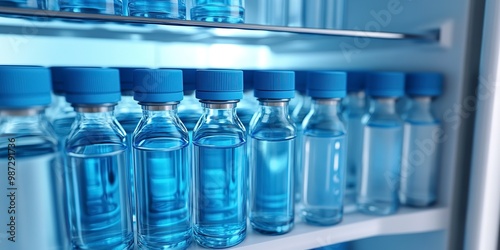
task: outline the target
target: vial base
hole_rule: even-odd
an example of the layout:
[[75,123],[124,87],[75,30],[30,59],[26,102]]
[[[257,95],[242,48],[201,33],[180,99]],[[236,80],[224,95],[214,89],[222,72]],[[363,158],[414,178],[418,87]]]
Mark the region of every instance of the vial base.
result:
[[396,213],[398,209],[398,204],[393,202],[379,201],[374,201],[370,202],[358,203],[357,207],[359,212],[370,215],[390,215]]
[[423,199],[424,198],[419,198],[409,197],[408,195],[404,194],[400,194],[400,203],[407,206],[416,207],[428,207],[434,205],[436,202],[436,198],[434,197]]
[[257,217],[251,219],[251,225],[254,230],[260,233],[268,235],[280,235],[285,234],[289,232],[293,229],[294,224],[294,220],[293,216],[289,218],[277,219],[274,217]]
[[164,19],[171,19],[186,20],[186,10],[185,6],[181,6],[175,3],[170,3],[173,1],[154,1],[138,0],[134,1],[130,1],[129,6],[129,16],[144,17]]
[[228,225],[212,227],[201,227],[195,225],[194,230],[194,237],[196,241],[200,246],[210,248],[226,248],[234,246],[240,243],[245,239],[246,235],[246,224],[240,225]]
[[232,23],[244,23],[244,8],[237,6],[232,6],[210,5],[201,6],[195,7],[191,9],[191,19],[197,21],[213,22]]
[[302,211],[302,215],[305,221],[310,224],[320,226],[329,226],[337,224],[341,222],[343,217],[343,210],[341,209],[305,209]]

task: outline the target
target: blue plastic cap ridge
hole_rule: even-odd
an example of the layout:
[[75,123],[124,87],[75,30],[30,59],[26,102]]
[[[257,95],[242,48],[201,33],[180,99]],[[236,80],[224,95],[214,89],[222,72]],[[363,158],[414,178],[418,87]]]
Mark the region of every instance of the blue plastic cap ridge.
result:
[[52,89],[55,95],[63,95],[65,92],[63,82],[63,70],[67,67],[51,67],[50,69],[51,73],[52,83]]
[[196,88],[196,69],[182,69],[183,75],[184,92],[185,91],[194,91]]
[[138,69],[145,69],[147,68],[129,67],[121,67],[117,68],[119,70],[120,82],[120,87],[122,92],[132,91],[133,90],[134,82],[134,71]]
[[221,101],[236,100],[240,100],[243,96],[243,71],[233,70],[198,70],[197,73],[196,94],[196,98],[204,100]]
[[255,70],[244,70],[243,73],[243,87],[244,91],[246,91],[254,89],[254,76]]
[[170,69],[142,69],[134,71],[134,99],[139,102],[148,103],[155,103],[178,102],[183,99],[183,71]]
[[255,71],[254,74],[254,96],[258,98],[273,99],[289,99],[294,97],[295,93],[295,75],[293,71]]
[[370,96],[379,97],[399,97],[404,96],[405,86],[405,74],[402,72],[372,72],[367,75],[366,82],[366,94]]
[[306,71],[295,71],[295,87],[298,92],[304,95],[307,93],[307,76],[308,72]]
[[73,104],[92,105],[96,105],[110,103],[117,103],[121,98],[119,75],[119,71],[117,69],[103,68],[66,68],[63,72],[63,79],[66,92],[66,101]]
[[442,94],[443,88],[443,75],[439,73],[433,72],[415,72],[413,73],[408,73],[406,76],[406,93],[411,96],[438,96]]
[[38,106],[48,106],[51,102],[51,76],[50,72],[47,68],[26,66],[0,66],[0,108],[17,109],[28,108]]
[[347,72],[347,92],[358,92],[363,91],[365,90],[366,72],[352,71],[351,72]]
[[347,76],[345,72],[337,71],[313,71],[308,73],[307,78],[307,94],[313,98],[342,98],[346,96],[346,88]]

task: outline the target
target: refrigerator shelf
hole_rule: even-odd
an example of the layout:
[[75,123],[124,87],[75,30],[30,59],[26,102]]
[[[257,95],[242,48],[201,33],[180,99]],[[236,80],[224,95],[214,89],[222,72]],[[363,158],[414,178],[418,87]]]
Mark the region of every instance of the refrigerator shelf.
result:
[[377,32],[353,30],[318,29],[295,27],[272,26],[251,24],[239,24],[204,22],[184,20],[173,20],[137,17],[65,12],[5,7],[0,7],[0,30],[0,34],[11,34],[24,35],[34,33],[40,36],[68,36],[113,39],[129,39],[131,35],[137,40],[188,42],[214,43],[229,42],[233,44],[244,44],[277,45],[298,40],[309,41],[313,39],[338,37],[347,38],[355,38],[359,37],[380,40],[407,40],[421,42],[439,42],[439,31],[435,30],[418,34],[386,32]]
[[[418,209],[402,207],[397,214],[389,216],[370,216],[357,213],[349,213],[345,214],[343,221],[338,225],[327,227],[311,226],[306,224],[297,217],[295,227],[290,233],[279,236],[272,236],[264,235],[254,232],[250,227],[247,233],[247,238],[240,244],[230,249],[271,249],[275,250],[308,249],[344,242],[377,236],[429,232],[448,229],[449,220],[449,210],[441,207],[426,209]],[[194,244],[188,249],[205,249]]]

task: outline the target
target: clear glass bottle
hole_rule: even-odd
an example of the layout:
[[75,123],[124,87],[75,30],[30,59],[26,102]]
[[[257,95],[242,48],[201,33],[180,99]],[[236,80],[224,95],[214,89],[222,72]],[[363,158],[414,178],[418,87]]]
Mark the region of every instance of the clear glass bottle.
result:
[[357,176],[361,169],[361,165],[363,142],[363,129],[362,118],[366,112],[365,83],[366,74],[362,72],[347,72],[347,96],[342,101],[342,113],[344,121],[347,126],[348,136],[347,159],[346,194],[345,204],[355,204],[356,198],[356,187],[358,178]]
[[303,188],[303,172],[302,151],[299,149],[302,149],[303,138],[302,133],[303,129],[302,126],[304,119],[310,111],[312,101],[311,97],[306,94],[307,80],[308,71],[295,71],[295,77],[296,89],[300,94],[302,98],[296,106],[293,111],[291,117],[296,126],[296,132],[297,136],[295,141],[295,145],[296,151],[294,165],[295,163],[294,172],[294,182],[295,202],[300,203],[301,199],[301,195]]
[[378,73],[368,73],[366,83],[367,85],[366,90],[367,94],[370,98],[370,110],[363,118],[363,154],[361,170],[358,181],[357,200],[357,206],[359,211],[363,213],[377,215],[388,215],[396,212],[399,206],[398,197],[399,181],[401,166],[403,131],[403,122],[396,111],[396,100],[404,94],[405,74],[398,72],[376,72]]
[[193,133],[194,155],[194,199],[193,203],[194,209],[194,237],[197,243],[205,247],[222,248],[238,245],[246,237],[247,209],[247,178],[246,131],[236,113],[236,103],[242,98],[243,80],[243,72],[230,70],[205,70],[197,72],[196,96],[201,101],[203,108],[203,114],[197,124]]
[[186,7],[185,0],[157,0],[153,1],[141,0],[129,0],[128,6],[128,12],[130,16],[145,17],[157,18],[164,19],[173,19],[186,20]]
[[409,109],[403,116],[404,120],[403,155],[401,175],[401,184],[399,192],[399,198],[401,203],[409,206],[424,207],[429,206],[435,203],[437,198],[437,182],[439,166],[439,145],[440,141],[436,139],[440,132],[440,121],[433,115],[431,110],[432,98],[441,95],[443,78],[441,74],[428,72],[421,73],[411,73],[407,75],[406,81],[406,93],[409,98]]
[[57,136],[45,115],[45,110],[51,102],[51,91],[50,72],[47,68],[32,67],[2,66],[0,71],[0,160],[3,169],[0,173],[0,187],[3,193],[0,197],[2,234],[0,242],[0,249],[18,250],[31,249],[48,249],[61,250],[70,249],[66,215],[64,206],[65,192],[64,186],[63,171],[58,150]]
[[123,12],[123,5],[122,0],[59,0],[59,7],[60,11],[63,11],[79,13],[100,14],[105,14],[122,16]]
[[256,71],[255,76],[255,95],[261,104],[252,119],[249,131],[249,142],[250,194],[250,221],[253,228],[258,232],[275,235],[284,234],[292,230],[294,223],[294,209],[293,174],[296,130],[288,112],[288,102],[294,95],[294,71]]
[[71,104],[67,102],[65,97],[64,82],[62,79],[63,72],[65,68],[63,67],[51,67],[50,70],[51,72],[52,84],[54,96],[53,106],[46,112],[50,113],[49,117],[49,121],[53,124],[56,134],[58,135],[59,145],[61,152],[64,153],[66,139],[70,132],[71,126],[75,120],[76,114]]
[[259,104],[255,99],[253,95],[254,93],[253,89],[254,87],[253,80],[254,82],[254,70],[243,70],[244,77],[243,84],[243,97],[238,104],[237,111],[238,116],[243,124],[248,131],[250,122],[255,113],[256,109],[258,108]]
[[[133,136],[133,143],[135,159],[135,173],[137,213],[137,236],[139,249],[185,249],[190,245],[192,236],[190,202],[190,158],[188,149],[189,139],[187,130],[177,115],[177,105],[183,99],[182,80],[182,70],[135,70],[136,87],[135,98],[142,105],[143,116]],[[158,83],[154,89],[142,88],[144,83],[141,79],[152,77]]]
[[324,72],[309,72],[308,77],[308,93],[313,99],[313,104],[311,110],[303,122],[303,133],[302,158],[304,169],[304,175],[302,201],[303,208],[302,215],[307,223],[322,226],[334,225],[342,221],[343,215],[343,205],[345,185],[347,142],[346,129],[340,117],[340,101],[346,94],[346,72],[322,71]]
[[114,116],[114,108],[120,99],[119,71],[115,69],[93,68],[69,68],[64,71],[63,79],[66,83],[66,97],[76,110],[77,116],[66,144],[66,150],[68,166],[66,170],[69,190],[68,200],[73,248],[78,249],[132,249],[134,240],[132,228],[132,220],[130,194],[130,170],[126,157],[127,148],[126,133]]
[[192,6],[190,11],[191,16],[191,20],[200,21],[214,22],[237,23],[245,23],[245,0],[192,0]]

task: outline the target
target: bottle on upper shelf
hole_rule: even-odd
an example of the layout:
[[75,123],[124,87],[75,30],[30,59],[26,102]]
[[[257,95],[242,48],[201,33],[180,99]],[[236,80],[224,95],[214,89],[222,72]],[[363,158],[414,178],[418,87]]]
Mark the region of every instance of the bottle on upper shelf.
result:
[[116,15],[120,16],[123,15],[123,4],[122,0],[58,0],[59,6],[59,10],[62,11],[73,12],[77,13],[100,14]]

